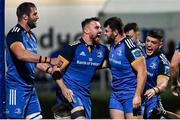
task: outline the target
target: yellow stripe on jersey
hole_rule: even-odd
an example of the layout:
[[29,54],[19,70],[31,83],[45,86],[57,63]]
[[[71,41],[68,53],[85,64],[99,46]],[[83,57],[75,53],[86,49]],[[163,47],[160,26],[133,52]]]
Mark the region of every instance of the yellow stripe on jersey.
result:
[[144,56],[142,56],[134,60],[131,64],[132,65],[139,61],[139,60],[144,59],[145,59]]
[[157,79],[163,79],[161,78],[169,80],[169,76],[163,75],[158,75]]
[[88,51],[91,52],[92,50],[90,46],[88,46]]
[[26,34],[29,38],[30,37],[30,33],[27,32]]
[[20,44],[19,43],[23,44],[19,41],[15,41],[17,42],[13,42],[10,46],[11,49],[14,45]]
[[59,54],[58,59],[59,59],[66,64],[69,64],[69,61],[62,56],[60,55]]

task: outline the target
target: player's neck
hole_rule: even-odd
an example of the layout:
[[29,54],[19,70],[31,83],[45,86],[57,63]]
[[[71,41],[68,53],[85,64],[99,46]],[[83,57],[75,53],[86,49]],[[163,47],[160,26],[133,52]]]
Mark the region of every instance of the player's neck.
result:
[[93,45],[93,40],[90,39],[89,36],[82,36],[83,39],[87,45]]
[[119,34],[115,39],[114,44],[116,45],[125,38],[125,35],[124,34],[122,35]]
[[20,24],[28,33],[30,30],[30,28],[26,23],[22,22],[18,22],[18,24]]

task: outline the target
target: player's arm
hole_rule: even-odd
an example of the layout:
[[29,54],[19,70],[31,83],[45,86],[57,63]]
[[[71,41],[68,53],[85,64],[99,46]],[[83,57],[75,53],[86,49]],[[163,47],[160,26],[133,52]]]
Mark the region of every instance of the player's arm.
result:
[[131,64],[132,68],[136,71],[137,79],[137,83],[135,93],[133,99],[133,108],[137,108],[140,107],[141,103],[141,98],[144,88],[147,76],[146,71],[146,66],[145,59],[142,52],[138,46],[131,40],[133,39],[128,39],[126,40],[125,41],[126,45],[125,49],[125,53],[128,60]]
[[170,77],[170,72],[169,61],[164,57],[159,57],[162,59],[158,67],[157,80],[156,79],[157,83],[156,86],[146,91],[145,95],[149,98],[148,99],[152,98],[154,95],[159,94],[164,91],[165,91],[166,88],[168,84],[168,81]]
[[73,95],[74,95],[72,91],[68,88],[67,87],[64,83],[63,78],[62,78],[58,80],[56,80],[56,83],[61,90],[61,91],[63,95],[68,101],[69,102],[71,102],[69,103],[73,102]]
[[172,58],[170,68],[171,66],[171,78],[172,84],[171,88],[172,92],[173,95],[178,96],[178,86],[180,89],[180,86],[178,84],[179,71],[180,57],[180,52],[176,51],[175,52]]
[[58,56],[58,59],[62,62],[61,66],[54,66],[52,72],[52,76],[56,82],[56,83],[61,90],[64,97],[70,102],[74,101],[73,100],[73,92],[68,88],[67,87],[64,83],[63,79],[62,75],[63,76],[61,72],[67,67],[72,60],[74,56],[76,48],[76,46],[71,46],[69,45],[65,47],[62,51],[61,55]]
[[141,104],[141,96],[143,92],[146,80],[147,75],[146,72],[146,65],[144,56],[142,56],[140,57],[131,63],[131,64],[133,68],[137,73],[137,84],[135,94],[133,100],[133,108],[138,108]]
[[171,80],[173,80],[173,83],[176,84],[177,84],[177,78],[179,70],[180,58],[180,52],[175,51],[175,52],[172,58],[170,68],[171,66]]
[[52,59],[48,57],[41,56],[37,54],[33,53],[30,51],[25,49],[24,45],[21,43],[23,42],[17,41],[15,42],[14,42],[10,45],[10,49],[17,58],[18,59],[24,61],[30,62],[43,63],[47,63],[56,64],[57,60],[56,62],[56,59]]
[[102,69],[107,68],[109,68],[109,63],[108,59],[109,55],[109,51],[107,47],[105,47],[105,57],[103,62],[102,63],[100,68]]
[[157,80],[157,86],[154,87],[154,88],[156,92],[156,94],[159,93],[164,92],[168,84],[169,78],[169,76],[163,75],[158,75]]
[[102,64],[101,69],[108,68],[109,68],[109,64],[107,59],[105,59]]

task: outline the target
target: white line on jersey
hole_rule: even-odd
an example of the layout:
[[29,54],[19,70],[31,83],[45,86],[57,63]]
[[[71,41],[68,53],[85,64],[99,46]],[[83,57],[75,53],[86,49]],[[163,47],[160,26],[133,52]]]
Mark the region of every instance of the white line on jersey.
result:
[[9,105],[16,105],[16,90],[10,89],[9,101]]
[[169,65],[169,62],[166,58],[164,54],[160,54],[160,57],[163,63]]
[[20,28],[16,26],[12,28],[14,29],[10,32],[19,32]]
[[131,39],[126,39],[125,41],[127,45],[130,49],[134,47],[135,47],[135,46]]

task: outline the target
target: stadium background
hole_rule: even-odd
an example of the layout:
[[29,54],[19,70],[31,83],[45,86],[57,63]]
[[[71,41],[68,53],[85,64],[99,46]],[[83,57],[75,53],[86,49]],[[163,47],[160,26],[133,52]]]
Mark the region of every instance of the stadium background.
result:
[[[36,34],[38,39],[38,52],[43,55],[48,55],[52,52],[58,49],[63,47],[63,45],[73,41],[77,39],[81,34],[81,28],[80,24],[83,19],[87,17],[98,16],[102,22],[107,18],[112,16],[116,16],[121,17],[124,23],[125,24],[129,22],[137,22],[141,30],[141,40],[144,41],[147,31],[155,27],[161,28],[165,35],[164,50],[166,54],[170,57],[174,49],[174,42],[180,40],[180,0],[149,0],[151,1],[143,0],[52,0],[5,0],[5,9],[1,9],[1,30],[3,30],[4,24],[5,26],[5,36],[10,28],[17,23],[16,15],[15,14],[17,5],[25,1],[31,1],[35,3],[38,9],[40,19],[39,19],[37,28],[33,30]],[[98,71],[94,79],[92,87],[93,118],[109,118],[108,109],[108,99],[110,91],[110,74],[108,70],[104,70],[102,71]],[[42,113],[45,118],[52,118],[51,108],[54,104],[55,96],[54,90],[55,86],[54,81],[51,80],[51,77],[41,72],[37,71],[37,79],[36,86],[40,100],[42,108]],[[162,94],[163,104],[166,109],[175,112],[180,112],[180,97],[176,97],[172,96],[168,88],[165,93]],[[3,38],[0,42],[2,53],[3,51]],[[2,68],[4,67],[3,56],[3,52],[1,62]],[[2,17],[5,10],[5,24]],[[0,82],[1,88],[3,83],[3,76],[2,77]],[[1,4],[0,5],[3,5],[4,0],[0,0]],[[3,75],[4,69],[1,69],[1,75]],[[0,30],[1,38],[4,33]]]

